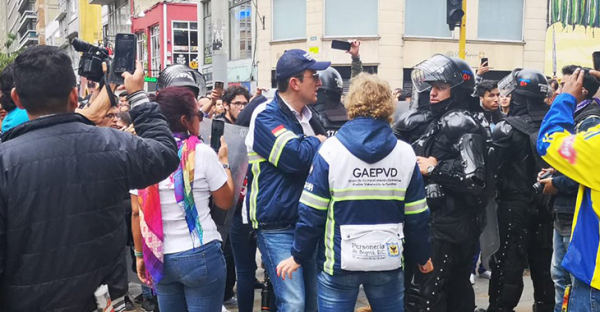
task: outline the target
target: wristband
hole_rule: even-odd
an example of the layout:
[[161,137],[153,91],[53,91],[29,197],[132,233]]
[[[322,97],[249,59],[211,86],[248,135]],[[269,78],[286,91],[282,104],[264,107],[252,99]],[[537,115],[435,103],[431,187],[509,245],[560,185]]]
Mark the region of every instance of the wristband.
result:
[[134,252],[135,257],[139,258],[143,257],[143,252],[139,252],[135,251]]

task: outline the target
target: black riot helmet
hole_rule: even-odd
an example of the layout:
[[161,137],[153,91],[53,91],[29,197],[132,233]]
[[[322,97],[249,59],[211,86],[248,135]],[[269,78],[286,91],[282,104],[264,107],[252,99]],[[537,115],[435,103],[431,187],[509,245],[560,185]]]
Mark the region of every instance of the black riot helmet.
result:
[[552,89],[544,75],[539,71],[532,69],[516,69],[498,83],[499,92],[503,96],[511,95],[511,100],[510,105],[509,116],[516,116],[525,114],[529,114],[534,120],[541,121],[550,107],[544,101]]
[[420,93],[419,96],[431,90],[433,84],[438,83],[442,83],[450,85],[451,90],[451,97],[435,105],[430,105],[429,108],[436,119],[449,110],[454,109],[469,109],[476,100],[472,96],[475,89],[475,75],[467,63],[460,59],[439,54],[435,54],[431,59],[422,62],[416,65],[411,75],[411,79],[416,90]]
[[418,92],[430,90],[432,82],[439,82],[449,84],[453,89],[457,88],[464,91],[468,94],[473,94],[475,87],[475,75],[470,67],[464,60],[454,57],[450,57],[440,54],[436,54],[430,59],[422,62],[416,65],[411,75],[412,82]]
[[339,72],[335,69],[329,66],[327,69],[318,72],[319,76],[322,83],[318,90],[318,94],[321,93],[327,97],[336,101],[340,101],[343,90],[343,81],[341,76]]
[[157,82],[156,87],[157,92],[164,88],[173,86],[190,88],[195,93],[196,97],[200,94],[206,94],[206,84],[203,76],[197,71],[185,65],[179,64],[175,64],[169,66],[160,72]]
[[552,90],[545,76],[539,71],[531,69],[516,69],[498,83],[498,88],[501,95],[506,96],[510,94],[518,94],[523,96],[543,99],[547,97]]
[[331,67],[318,72],[322,85],[318,88],[317,95],[317,102],[313,105],[309,106],[314,115],[321,123],[328,132],[328,135],[333,134],[332,130],[337,131],[348,119],[346,110],[344,106],[341,102],[341,98],[343,91],[343,81],[341,76],[338,71]]

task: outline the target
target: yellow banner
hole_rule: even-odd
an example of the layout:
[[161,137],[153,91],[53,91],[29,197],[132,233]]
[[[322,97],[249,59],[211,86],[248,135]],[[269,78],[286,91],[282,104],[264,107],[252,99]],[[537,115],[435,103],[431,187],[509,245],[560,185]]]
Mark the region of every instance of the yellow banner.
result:
[[554,37],[556,41],[556,74],[559,79],[562,75],[562,67],[573,64],[585,67],[593,67],[592,53],[595,51],[600,51],[600,29],[586,28],[579,26],[574,27],[570,26],[563,28],[561,23],[556,23],[548,28],[546,36],[546,40],[545,75],[553,77],[553,28],[555,33]]
[[101,10],[101,5],[90,5],[88,0],[79,0],[79,20],[80,26],[79,33],[78,37],[83,40],[92,44],[95,45],[102,41],[102,33]]

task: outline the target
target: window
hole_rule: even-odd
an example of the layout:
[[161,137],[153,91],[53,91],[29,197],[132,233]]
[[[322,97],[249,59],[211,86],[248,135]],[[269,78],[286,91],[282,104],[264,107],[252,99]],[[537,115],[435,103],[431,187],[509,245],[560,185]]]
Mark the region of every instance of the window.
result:
[[190,61],[198,59],[198,26],[197,22],[172,22],[173,36],[173,50],[174,64],[190,65]]
[[140,32],[136,33],[137,37],[137,59],[141,61],[144,66],[144,68],[147,68],[148,57],[147,42],[147,37],[146,33],[142,31],[143,32]]
[[230,0],[230,56],[231,60],[251,58],[252,42],[251,19],[252,9],[250,0]]
[[160,30],[158,25],[155,26],[150,29],[151,39],[151,76],[157,77],[160,72],[161,68],[160,47]]
[[523,0],[505,0],[501,1],[493,0],[479,0],[478,39],[503,40],[512,40],[519,41],[523,40],[523,23],[524,5]]
[[405,7],[405,35],[408,36],[431,37],[451,38],[452,34],[446,22],[446,0],[406,0]]
[[203,24],[204,46],[204,64],[207,65],[212,64],[212,27],[211,22],[212,24],[211,11],[211,1],[207,1],[202,3],[203,7]]
[[127,22],[129,20],[130,16],[129,12],[130,8],[127,1],[118,0],[109,5],[109,9],[108,22],[109,25],[107,34],[109,38],[109,40],[114,41],[115,35],[118,33],[130,33],[131,29]]
[[[378,36],[378,0],[325,0],[325,37],[349,37],[374,36]],[[360,18],[351,18],[356,16]]]
[[273,0],[273,35],[272,40],[281,40],[306,39],[306,0]]

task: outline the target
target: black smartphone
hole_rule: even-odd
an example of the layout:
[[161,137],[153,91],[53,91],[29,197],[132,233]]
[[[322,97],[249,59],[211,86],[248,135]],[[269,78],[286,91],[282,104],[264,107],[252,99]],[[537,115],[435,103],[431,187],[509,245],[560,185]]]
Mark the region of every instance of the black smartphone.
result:
[[220,139],[222,135],[223,137],[225,124],[223,120],[217,120],[213,119],[212,123],[210,145],[218,154],[218,152],[221,146],[221,142]]
[[593,62],[594,68],[596,71],[600,71],[600,51],[595,51],[597,52],[593,52]]
[[122,73],[127,72],[133,74],[135,70],[136,50],[136,35],[120,33],[116,35],[115,44],[115,50],[113,60],[113,71],[116,75],[120,76]]
[[489,66],[489,63],[486,62],[488,62],[488,58],[481,58],[481,63],[483,66],[484,63],[488,63],[485,65]]
[[332,40],[331,48],[340,50],[349,51],[351,47],[351,43],[346,41],[334,40]]
[[224,89],[224,82],[220,81],[215,81],[214,84],[214,89],[222,89],[220,90]]

